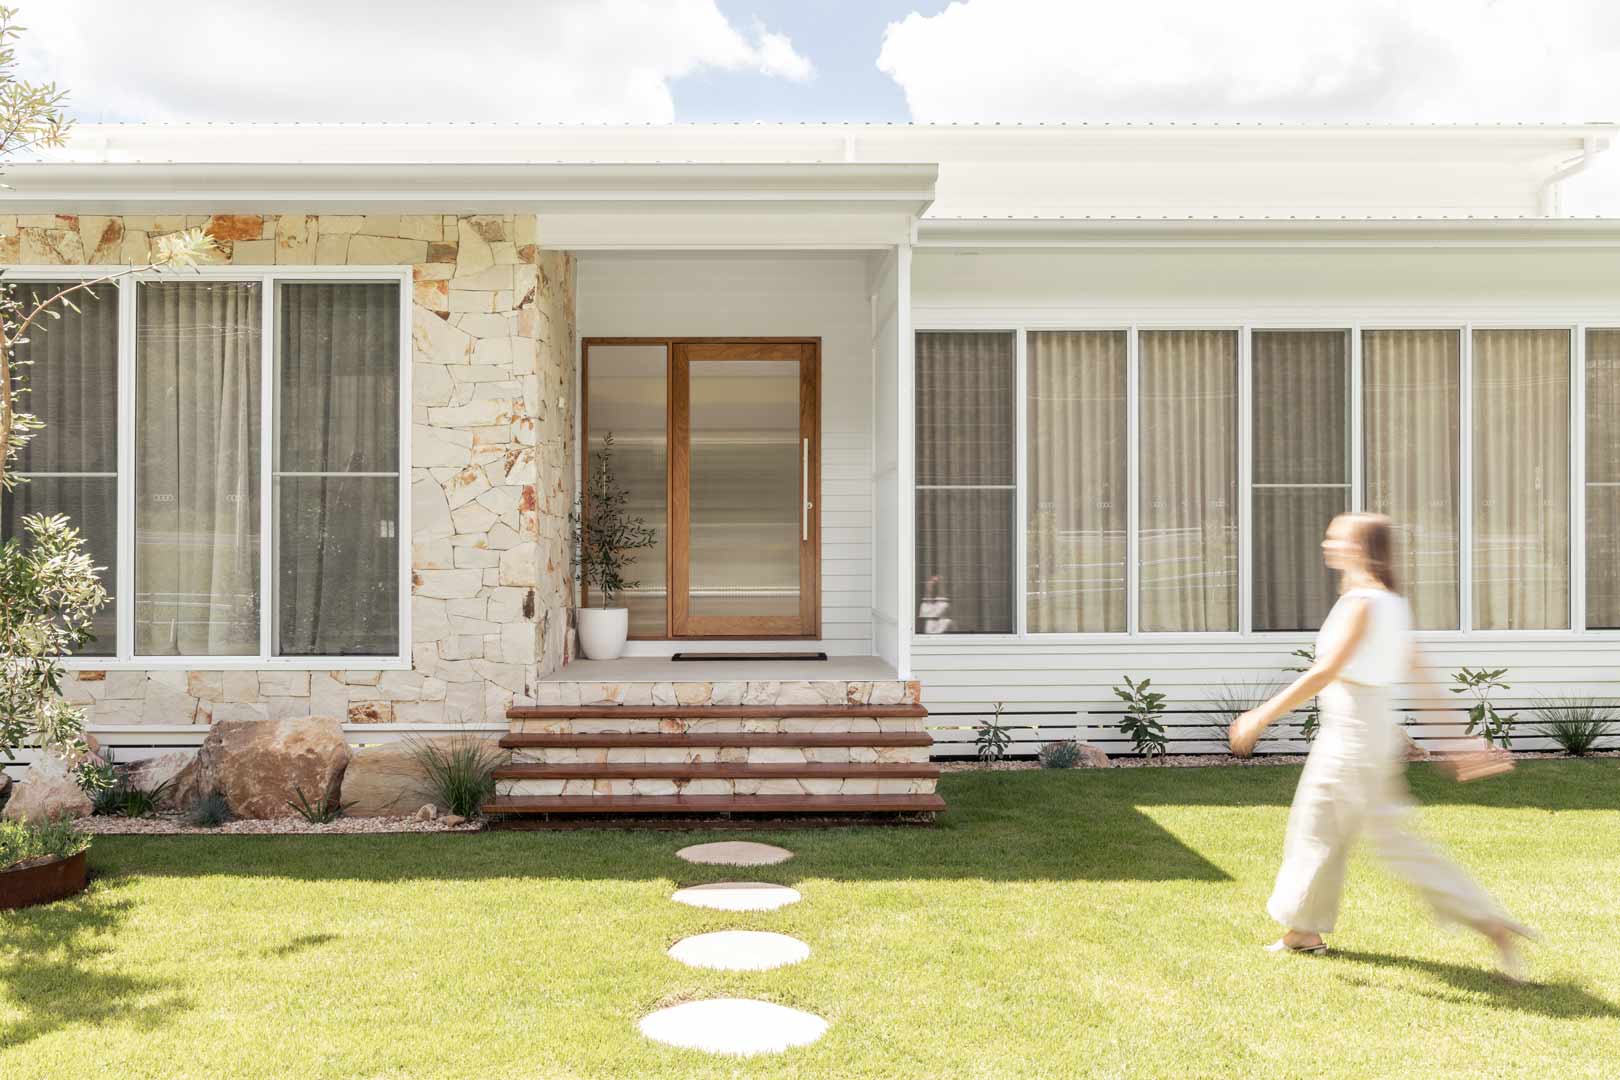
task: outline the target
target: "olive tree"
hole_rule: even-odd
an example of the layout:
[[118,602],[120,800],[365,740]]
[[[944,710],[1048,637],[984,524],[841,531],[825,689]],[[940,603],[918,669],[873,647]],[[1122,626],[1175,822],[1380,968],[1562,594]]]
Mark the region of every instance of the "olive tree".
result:
[[[78,759],[81,784],[95,785],[100,774],[84,755],[83,714],[60,696],[61,659],[92,639],[90,621],[109,598],[81,536],[66,517],[34,515],[22,519],[20,533],[0,544],[0,751],[10,760],[20,745],[35,744]],[[26,479],[15,475],[12,463],[46,421],[26,408],[29,336],[45,332],[68,311],[78,313],[73,296],[113,284],[120,277],[158,269],[194,267],[213,247],[213,240],[200,229],[157,238],[150,262],[84,281],[66,282],[22,296],[16,286],[0,281],[0,501]],[[16,10],[0,5],[0,161],[27,152],[62,146],[72,124],[65,111],[66,93],[51,83],[34,83],[17,77],[15,45],[22,28],[15,23]]]

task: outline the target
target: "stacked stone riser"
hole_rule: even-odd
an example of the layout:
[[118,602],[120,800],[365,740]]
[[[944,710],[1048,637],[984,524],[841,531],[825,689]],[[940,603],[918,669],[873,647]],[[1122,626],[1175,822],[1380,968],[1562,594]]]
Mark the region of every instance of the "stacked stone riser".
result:
[[504,781],[499,794],[512,797],[573,795],[586,796],[668,795],[789,795],[818,794],[885,795],[932,794],[936,789],[935,779],[781,778],[752,780],[707,778],[683,780],[657,779],[595,779]]

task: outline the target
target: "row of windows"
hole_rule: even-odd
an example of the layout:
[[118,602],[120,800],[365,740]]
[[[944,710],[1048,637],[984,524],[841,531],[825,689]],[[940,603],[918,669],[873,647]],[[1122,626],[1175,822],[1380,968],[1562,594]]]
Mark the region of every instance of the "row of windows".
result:
[[[98,640],[82,652],[105,657],[395,657],[400,651],[399,510],[400,499],[401,283],[279,280],[248,280],[143,281],[78,295],[76,312],[61,306],[61,320],[43,320],[17,354],[28,366],[27,408],[47,424],[23,450],[15,469],[25,482],[0,500],[0,535],[19,535],[24,515],[66,513],[85,537],[113,598],[94,623]],[[61,283],[11,283],[21,299],[50,295]],[[133,335],[121,333],[121,304],[133,303]],[[274,305],[268,332],[264,307]]]
[[[1397,575],[1423,630],[1620,629],[1620,329],[1517,329],[1195,329],[920,332],[916,339],[916,560],[919,634],[1016,632],[1066,633],[1301,631],[1318,628],[1336,594],[1318,548],[1332,516],[1357,506],[1389,515],[1400,533]],[[1580,488],[1572,449],[1584,429]],[[1024,537],[1022,589],[1017,581],[1019,523]]]

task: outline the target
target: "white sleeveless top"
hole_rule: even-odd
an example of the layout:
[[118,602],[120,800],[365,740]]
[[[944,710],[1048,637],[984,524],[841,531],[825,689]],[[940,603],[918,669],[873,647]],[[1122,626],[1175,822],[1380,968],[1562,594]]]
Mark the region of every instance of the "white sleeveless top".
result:
[[1407,601],[1400,595],[1379,588],[1357,588],[1343,594],[1325,619],[1316,641],[1319,656],[1325,644],[1338,630],[1338,624],[1347,618],[1347,601],[1354,597],[1368,602],[1368,624],[1361,643],[1339,674],[1340,679],[1359,684],[1378,687],[1393,685],[1404,680],[1410,663],[1411,614]]

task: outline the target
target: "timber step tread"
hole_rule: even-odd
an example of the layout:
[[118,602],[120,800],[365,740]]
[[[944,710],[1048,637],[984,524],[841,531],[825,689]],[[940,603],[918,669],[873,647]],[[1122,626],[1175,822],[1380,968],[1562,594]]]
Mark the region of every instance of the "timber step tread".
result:
[[542,796],[497,798],[485,803],[481,809],[488,814],[544,814],[679,813],[760,813],[809,812],[813,813],[936,812],[947,808],[943,798],[933,794],[911,795],[845,795],[621,796]]
[[934,745],[932,737],[924,732],[826,732],[780,733],[701,732],[696,733],[509,733],[498,741],[503,748],[668,748],[704,747],[765,748],[914,747]]
[[509,719],[543,720],[552,719],[755,719],[922,718],[929,714],[924,706],[912,704],[880,705],[789,705],[766,706],[650,706],[628,705],[600,706],[513,706],[506,711]]
[[939,778],[941,766],[924,763],[772,763],[768,764],[695,762],[668,764],[536,764],[508,766],[495,770],[494,777],[499,780],[638,779],[744,779],[859,778],[895,779],[922,779]]

